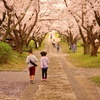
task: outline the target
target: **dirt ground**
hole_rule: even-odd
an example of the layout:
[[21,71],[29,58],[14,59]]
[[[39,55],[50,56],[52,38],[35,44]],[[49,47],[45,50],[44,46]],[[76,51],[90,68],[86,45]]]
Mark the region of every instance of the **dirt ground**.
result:
[[[74,66],[64,57],[68,55],[61,52],[62,51],[57,51],[56,48],[52,47],[51,41],[50,39],[47,43],[46,41],[45,49],[48,53],[47,55],[49,58],[49,63],[48,76],[48,80],[46,81],[41,81],[41,71],[40,66],[37,67],[36,72],[35,78],[34,80],[34,84],[30,84],[29,82],[28,69],[26,69],[21,72],[11,72],[13,71],[7,72],[0,72],[0,100],[100,100],[100,87],[98,87],[92,82],[88,79],[88,77],[97,75],[100,76],[100,69],[92,69],[86,68],[88,69],[82,68],[78,68]],[[34,53],[38,58],[40,61],[40,53],[38,52],[34,52]],[[39,60],[38,64],[38,66],[40,62]]]

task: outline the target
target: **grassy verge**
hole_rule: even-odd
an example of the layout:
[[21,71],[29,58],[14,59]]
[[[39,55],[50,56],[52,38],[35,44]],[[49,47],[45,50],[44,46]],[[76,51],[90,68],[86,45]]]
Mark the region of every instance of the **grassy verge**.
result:
[[[90,57],[90,55],[83,55],[83,47],[79,44],[78,43],[77,52],[76,53],[72,53],[71,49],[70,51],[69,48],[66,42],[61,42],[61,48],[64,53],[68,53],[70,55],[66,56],[66,59],[73,63],[73,65],[77,66],[76,67],[91,68],[100,68],[100,55],[99,53],[97,57]],[[90,77],[90,80],[94,82],[94,84],[95,82],[97,86],[100,86],[100,76],[93,76],[95,77]]]
[[64,53],[68,53],[70,55],[66,57],[70,62],[71,62],[77,67],[91,68],[100,68],[100,55],[99,53],[97,57],[90,57],[90,55],[83,55],[83,47],[79,45],[81,44],[78,44],[76,53],[72,53],[71,49],[70,51],[68,45],[66,43],[62,42],[61,41],[61,46],[62,50]]
[[27,53],[19,54],[15,52],[13,52],[12,57],[12,59],[6,64],[0,64],[0,71],[6,71],[4,70],[8,71],[15,70],[13,71],[18,71],[22,70],[26,68],[26,64],[25,60],[27,55]]
[[100,76],[93,76],[95,77],[91,77],[90,80],[96,83],[97,86],[100,86]]
[[[26,68],[27,68],[26,59],[26,58],[28,54],[27,49],[25,49],[23,54],[20,54],[16,52],[13,52],[12,57],[12,59],[6,64],[0,64],[0,71],[20,71]],[[36,49],[35,49],[34,45],[34,41],[32,41],[30,42],[30,46],[33,50],[33,53],[35,53],[35,52],[43,50],[45,46],[45,40],[44,40],[40,48]]]

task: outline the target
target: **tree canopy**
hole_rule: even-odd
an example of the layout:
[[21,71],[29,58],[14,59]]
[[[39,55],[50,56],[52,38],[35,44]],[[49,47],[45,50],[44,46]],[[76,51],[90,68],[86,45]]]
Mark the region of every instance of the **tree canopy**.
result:
[[[77,43],[76,39],[77,40],[81,38],[83,42],[84,52],[84,54],[89,54],[92,56],[97,56],[97,51],[100,45],[100,1],[98,0],[52,0],[16,0],[0,0],[0,7],[1,5],[0,12],[0,36],[3,41],[4,41],[9,37],[14,41],[14,45],[17,46],[17,50],[18,52],[22,52],[23,45],[28,45],[30,40],[34,40],[36,45],[37,43],[37,42],[41,44],[43,40],[46,35],[46,33],[52,30],[59,30],[59,33],[62,35],[66,36],[67,41],[68,41],[73,44],[74,42]],[[20,43],[21,45],[19,46],[18,44]],[[40,41],[41,39],[41,43]]]

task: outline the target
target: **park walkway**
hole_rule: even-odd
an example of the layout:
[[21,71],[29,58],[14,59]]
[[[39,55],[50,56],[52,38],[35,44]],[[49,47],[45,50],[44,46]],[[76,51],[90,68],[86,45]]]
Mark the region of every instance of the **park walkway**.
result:
[[[59,60],[59,52],[56,51],[56,47],[55,49],[52,45],[52,41],[51,41],[47,39],[45,43],[46,43],[45,46],[45,51],[49,52],[48,53],[47,56],[48,56],[50,61],[49,65],[48,76],[48,80],[46,81],[41,81],[41,75],[40,73],[42,72],[37,73],[38,75],[37,74],[35,78],[37,78],[34,81],[35,81],[33,85],[31,85],[30,84],[28,89],[27,89],[29,92],[28,95],[27,96],[27,91],[25,91],[25,92],[22,96],[22,100],[71,100],[77,100],[75,95],[73,91],[72,90],[71,86],[66,76],[66,74],[65,74],[60,61]],[[36,90],[36,85],[34,88],[35,88],[33,91],[33,86],[34,84],[35,86],[37,80],[38,80],[37,77],[39,76],[39,81],[38,81],[39,83],[36,84],[38,84],[37,87],[38,86]],[[30,93],[30,89],[32,89],[31,91],[31,95],[32,93],[34,94],[30,96],[30,99],[29,98]],[[40,71],[39,69],[36,70]]]
[[[26,69],[21,72],[0,72],[0,79],[1,77],[0,83],[0,87],[3,87],[1,88],[0,89],[0,100],[100,100],[100,88],[97,87],[86,78],[87,73],[85,74],[83,73],[85,73],[83,69],[79,69],[74,66],[64,57],[68,55],[61,52],[62,51],[57,52],[56,48],[52,47],[51,43],[52,43],[50,39],[46,41],[45,49],[48,53],[47,57],[48,56],[50,61],[49,65],[48,74],[48,80],[46,81],[41,81],[41,71],[39,65],[36,71],[36,75],[34,80],[34,84],[30,84],[28,80],[29,80],[28,72],[27,69]],[[40,59],[40,55],[39,52],[34,52],[36,56]],[[95,73],[100,74],[99,72],[95,72]],[[38,62],[38,66],[39,64],[41,62]]]

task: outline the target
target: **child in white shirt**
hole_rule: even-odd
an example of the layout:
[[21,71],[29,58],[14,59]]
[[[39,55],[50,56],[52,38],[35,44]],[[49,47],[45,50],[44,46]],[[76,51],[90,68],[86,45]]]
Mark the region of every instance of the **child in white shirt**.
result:
[[26,63],[28,64],[29,73],[30,77],[30,81],[33,85],[33,79],[34,79],[36,67],[33,65],[32,65],[30,61],[34,62],[34,63],[38,61],[38,60],[34,54],[33,56],[32,50],[29,50],[29,54],[26,59]]
[[47,78],[47,73],[49,60],[47,56],[46,57],[47,53],[48,52],[43,51],[40,53],[42,57],[41,56],[41,61],[40,65],[41,63],[42,76],[42,80],[46,80]]

